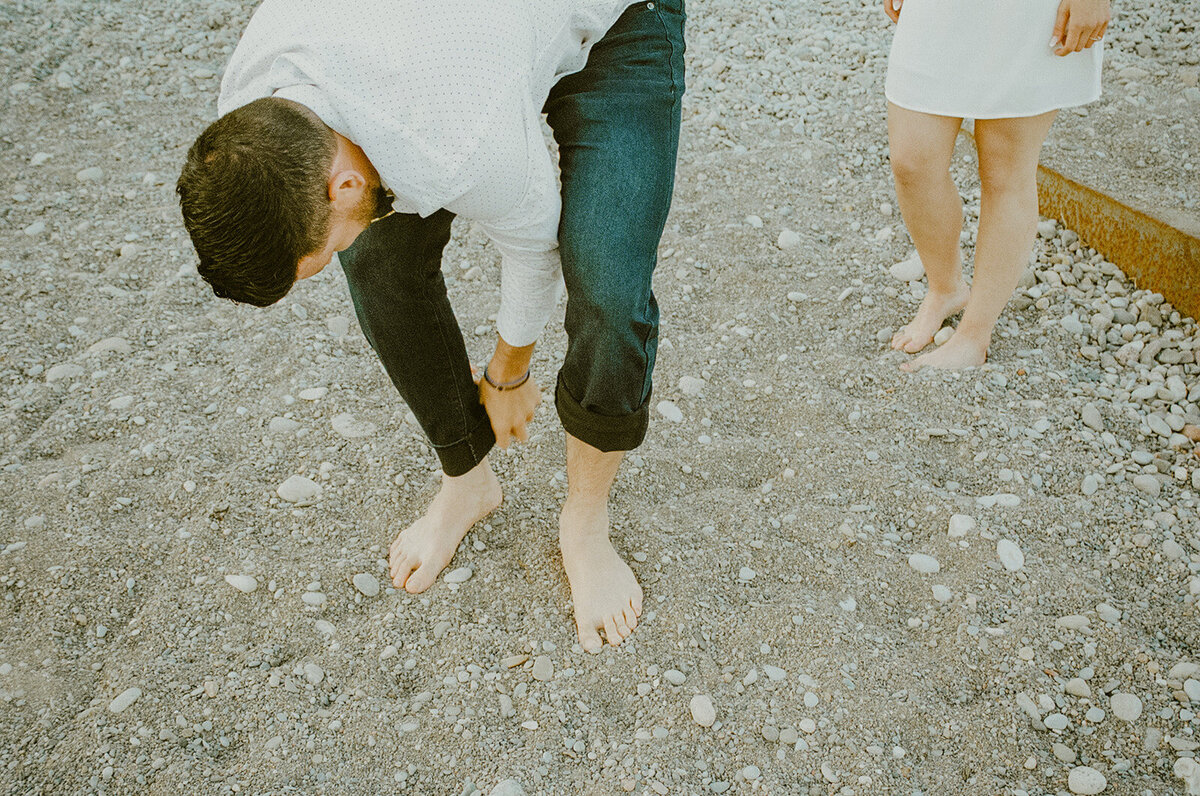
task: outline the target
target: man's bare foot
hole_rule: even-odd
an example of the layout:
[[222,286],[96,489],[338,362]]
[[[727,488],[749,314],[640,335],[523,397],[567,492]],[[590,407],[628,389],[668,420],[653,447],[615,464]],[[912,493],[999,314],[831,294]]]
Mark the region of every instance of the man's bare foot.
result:
[[603,630],[609,643],[616,647],[633,631],[642,612],[642,591],[632,571],[615,550],[608,538],[609,525],[606,506],[584,507],[573,505],[569,499],[560,516],[560,545],[565,570],[570,584],[579,641],[584,650],[591,653],[599,652],[604,644],[598,631]]
[[932,351],[900,365],[901,369],[907,372],[915,372],[926,367],[935,369],[954,370],[981,366],[986,360],[988,345],[986,340],[982,345],[968,336],[956,332],[946,343]]
[[470,528],[498,507],[502,499],[500,484],[486,459],[466,474],[456,477],[443,476],[442,487],[425,514],[396,537],[389,550],[390,571],[394,586],[415,594],[428,589],[451,560],[460,542]]
[[892,338],[891,347],[909,353],[916,353],[929,345],[945,320],[959,312],[965,307],[970,295],[970,289],[967,283],[960,279],[958,287],[951,293],[941,293],[930,290],[923,299],[912,321],[906,326],[900,329]]

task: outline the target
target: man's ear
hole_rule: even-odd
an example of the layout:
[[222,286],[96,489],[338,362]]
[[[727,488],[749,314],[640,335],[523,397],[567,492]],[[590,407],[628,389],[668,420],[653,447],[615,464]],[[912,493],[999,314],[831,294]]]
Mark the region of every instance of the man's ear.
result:
[[331,174],[328,185],[329,198],[335,209],[348,210],[357,206],[367,186],[367,181],[362,173],[353,169],[342,169]]

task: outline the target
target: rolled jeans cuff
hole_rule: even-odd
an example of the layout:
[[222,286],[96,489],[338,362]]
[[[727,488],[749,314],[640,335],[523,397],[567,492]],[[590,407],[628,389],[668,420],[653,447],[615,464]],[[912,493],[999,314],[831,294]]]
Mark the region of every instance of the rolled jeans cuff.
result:
[[601,415],[586,409],[568,392],[560,372],[557,382],[555,399],[557,411],[565,431],[572,436],[602,452],[629,451],[639,447],[647,433],[649,418],[649,394],[641,407],[630,414],[618,416]]
[[445,475],[453,477],[464,475],[482,462],[495,443],[494,433],[489,420],[485,417],[483,421],[470,431],[465,438],[444,446],[433,445],[438,456]]

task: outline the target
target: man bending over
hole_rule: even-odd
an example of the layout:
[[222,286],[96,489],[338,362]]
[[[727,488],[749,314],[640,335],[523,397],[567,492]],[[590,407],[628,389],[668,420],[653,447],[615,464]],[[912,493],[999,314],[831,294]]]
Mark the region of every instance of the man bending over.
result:
[[[362,330],[440,457],[443,485],[425,514],[397,536],[388,553],[394,586],[417,594],[432,585],[469,529],[501,504],[501,487],[486,458],[491,446],[523,439],[541,392],[528,373],[532,352],[565,284],[568,348],[556,385],[556,406],[567,438],[568,495],[560,516],[560,545],[574,605],[579,642],[588,652],[619,643],[637,626],[643,594],[632,572],[609,542],[608,495],[623,453],[640,445],[646,433],[659,319],[650,280],[673,189],[683,83],[683,0],[466,0],[454,4],[395,0],[267,0],[256,10],[226,70],[218,103],[221,116],[192,145],[178,185],[184,221],[200,258],[199,271],[220,297],[267,307],[339,255]],[[477,386],[441,274],[441,258],[455,214],[475,220],[503,255],[496,349]],[[539,123],[544,112],[558,144],[561,187]]]

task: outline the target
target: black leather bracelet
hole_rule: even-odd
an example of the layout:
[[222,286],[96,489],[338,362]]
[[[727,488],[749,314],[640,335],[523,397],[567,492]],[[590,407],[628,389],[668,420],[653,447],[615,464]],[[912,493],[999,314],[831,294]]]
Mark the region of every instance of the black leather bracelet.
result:
[[530,369],[527,368],[526,372],[519,378],[513,381],[498,383],[492,380],[489,374],[487,366],[485,366],[483,374],[484,380],[494,389],[498,391],[509,391],[517,389],[523,386],[530,379]]

